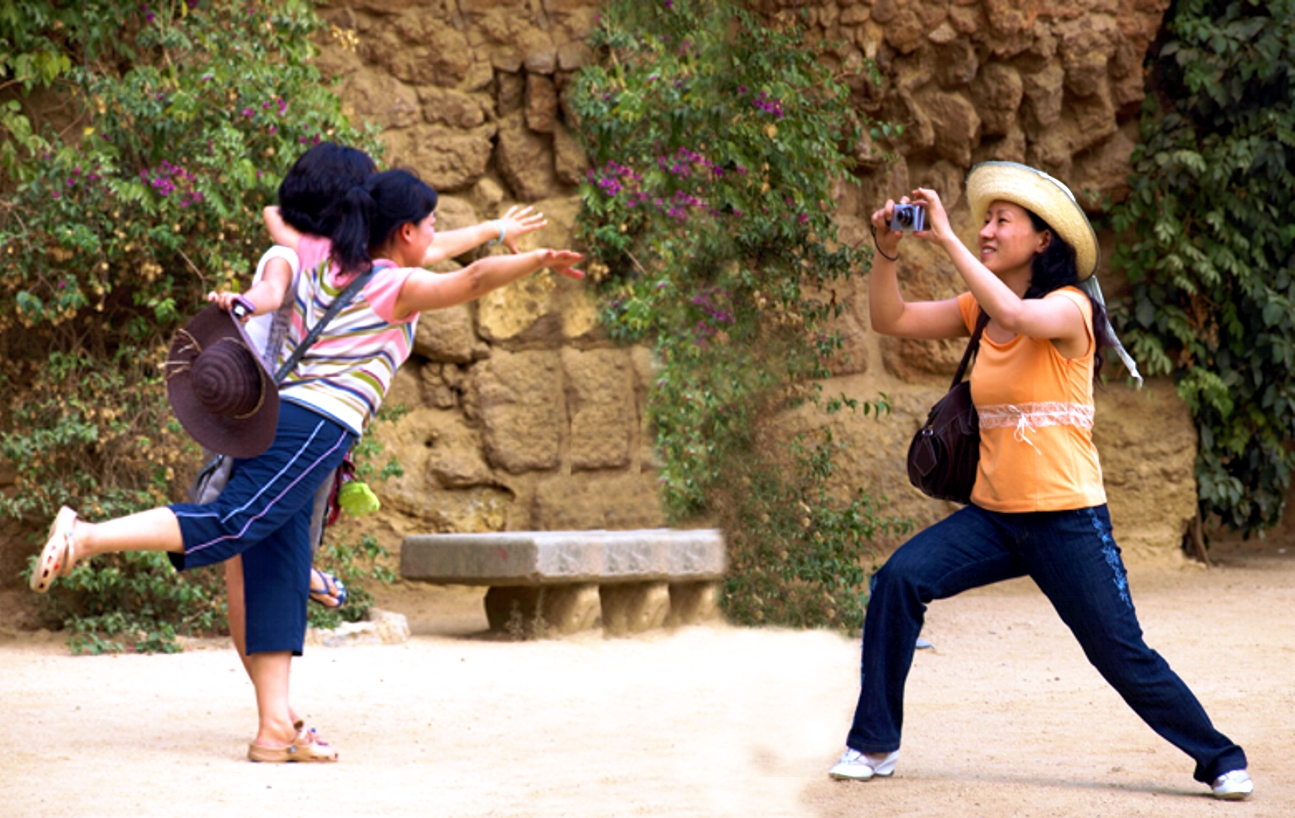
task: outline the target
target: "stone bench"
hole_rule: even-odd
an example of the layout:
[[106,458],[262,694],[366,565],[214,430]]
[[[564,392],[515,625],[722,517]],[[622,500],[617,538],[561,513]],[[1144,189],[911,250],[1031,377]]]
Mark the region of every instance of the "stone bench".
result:
[[599,619],[606,633],[619,635],[700,621],[715,615],[718,586],[726,567],[724,544],[719,531],[654,529],[629,531],[556,531],[410,535],[402,543],[401,574],[406,579],[441,584],[490,586],[484,600],[491,631],[564,634],[597,626]]

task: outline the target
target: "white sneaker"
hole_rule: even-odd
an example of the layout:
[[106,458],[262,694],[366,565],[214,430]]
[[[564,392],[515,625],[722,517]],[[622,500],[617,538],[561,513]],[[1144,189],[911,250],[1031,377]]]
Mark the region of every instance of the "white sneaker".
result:
[[1215,798],[1226,800],[1242,800],[1248,798],[1254,790],[1254,785],[1245,768],[1225,773],[1216,778],[1212,784],[1212,793]]
[[863,781],[868,780],[875,776],[886,777],[892,775],[898,758],[898,749],[883,757],[871,756],[848,748],[838,763],[829,770],[829,776],[835,779]]

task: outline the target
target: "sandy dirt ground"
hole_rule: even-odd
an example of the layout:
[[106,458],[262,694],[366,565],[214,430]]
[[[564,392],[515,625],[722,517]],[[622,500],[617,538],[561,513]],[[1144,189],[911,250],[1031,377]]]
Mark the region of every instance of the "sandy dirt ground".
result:
[[1003,584],[932,605],[924,634],[936,647],[918,653],[908,687],[904,748],[895,777],[864,783],[833,782],[825,772],[840,754],[857,692],[858,644],[834,633],[743,629],[717,624],[614,640],[592,632],[558,640],[512,643],[483,638],[478,592],[397,587],[385,593],[384,606],[408,614],[415,636],[406,645],[308,649],[293,672],[295,705],[341,750],[339,765],[254,765],[243,758],[255,723],[252,693],[232,650],[215,646],[172,656],[71,657],[54,635],[3,633],[0,640],[0,814],[4,816],[845,816],[1295,816],[1295,546],[1284,554],[1270,541],[1225,555],[1216,569],[1134,569],[1130,580],[1147,639],[1191,685],[1219,727],[1247,749],[1258,792],[1248,803],[1217,803],[1191,777],[1191,760],[1147,729],[1097,675],[1037,590],[1027,580]]

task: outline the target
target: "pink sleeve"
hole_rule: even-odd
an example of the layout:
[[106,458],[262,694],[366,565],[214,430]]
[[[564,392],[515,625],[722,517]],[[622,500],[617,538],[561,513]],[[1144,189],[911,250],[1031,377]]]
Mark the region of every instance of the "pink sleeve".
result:
[[419,313],[414,312],[402,320],[395,320],[393,316],[397,299],[407,279],[415,270],[411,268],[383,268],[365,285],[363,295],[376,314],[385,321],[392,324],[406,323],[415,319]]
[[300,261],[302,270],[312,269],[316,267],[331,254],[331,243],[329,239],[307,234],[302,236],[299,241],[297,251]]

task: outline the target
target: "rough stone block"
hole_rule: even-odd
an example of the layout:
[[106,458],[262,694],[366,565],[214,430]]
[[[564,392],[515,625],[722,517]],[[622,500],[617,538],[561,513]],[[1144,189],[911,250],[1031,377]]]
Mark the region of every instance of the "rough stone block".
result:
[[603,472],[579,472],[571,475],[548,479],[538,484],[534,497],[533,524],[537,527],[550,530],[567,529],[619,529],[650,528],[664,524],[665,520],[660,503],[659,488],[656,477],[649,472],[625,472],[608,474]]
[[679,582],[669,583],[670,611],[666,624],[671,627],[693,624],[715,618],[719,612],[718,602],[719,584],[714,582]]
[[479,357],[486,351],[477,339],[471,309],[466,305],[458,305],[453,307],[429,311],[420,316],[415,336],[415,353],[437,362],[468,363]]
[[558,114],[558,97],[556,87],[552,79],[542,74],[530,73],[526,75],[525,108],[526,125],[533,131],[543,133],[552,133]]
[[363,645],[399,644],[409,641],[410,631],[406,617],[402,614],[372,608],[369,612],[367,621],[351,623],[344,623],[333,629],[308,629],[305,641],[308,645],[326,647],[341,647]]
[[589,166],[588,159],[578,140],[561,122],[555,121],[553,129],[555,160],[555,171],[559,180],[564,184],[574,186],[583,182]]
[[560,448],[560,428],[564,420],[564,400],[558,354],[542,351],[512,353],[497,351],[493,357],[474,366],[464,398],[472,404],[471,413],[481,420],[484,428],[483,439],[487,458],[492,464],[513,474],[556,468],[559,464]]
[[512,190],[522,201],[535,201],[555,196],[559,191],[550,139],[534,132],[527,126],[522,114],[513,114],[501,120],[498,133],[497,167]]
[[493,102],[487,95],[473,95],[450,89],[430,86],[418,89],[418,98],[421,104],[421,113],[426,122],[434,124],[442,124],[461,129],[470,129],[482,125],[486,120],[485,107]]
[[571,425],[570,457],[572,469],[594,469],[621,468],[629,464],[629,445],[637,419],[633,402],[632,368],[627,352],[619,349],[599,349],[584,351],[564,347],[561,357],[566,379],[568,413]]
[[603,585],[600,589],[603,627],[605,635],[616,636],[633,634],[661,627],[665,624],[670,612],[670,596],[667,583],[658,582]]
[[421,120],[418,96],[415,91],[388,74],[368,68],[363,68],[349,75],[339,91],[343,111],[348,117],[380,125],[383,129],[408,127],[415,124]]
[[471,131],[462,131],[425,124],[383,132],[382,137],[388,148],[387,161],[392,167],[407,166],[416,169],[425,181],[439,191],[451,191],[469,187],[483,176],[494,147],[492,138],[496,127],[492,122]]
[[601,603],[598,587],[593,584],[574,584],[570,585],[491,587],[485,597],[485,607],[490,629],[496,632],[509,633],[522,638],[537,637],[547,635],[565,635],[597,626],[601,610]]

